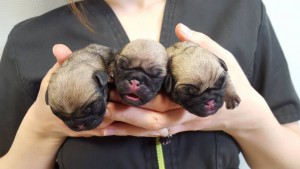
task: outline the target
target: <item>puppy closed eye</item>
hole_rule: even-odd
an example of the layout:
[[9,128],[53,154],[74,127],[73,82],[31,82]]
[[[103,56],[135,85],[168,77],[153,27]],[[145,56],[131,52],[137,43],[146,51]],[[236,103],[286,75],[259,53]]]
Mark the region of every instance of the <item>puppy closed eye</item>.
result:
[[187,84],[183,84],[185,85],[180,85],[176,87],[176,91],[177,91],[185,96],[190,96],[197,95],[199,91],[199,88],[193,85]]
[[81,116],[85,116],[93,114],[97,114],[101,113],[101,112],[103,109],[104,105],[102,104],[101,100],[97,100],[93,102],[86,106],[81,112]]
[[71,116],[70,114],[60,112],[55,110],[51,107],[50,107],[52,111],[52,113],[62,120],[64,121],[69,119]]
[[146,72],[152,77],[158,77],[162,76],[162,75],[164,71],[165,70],[163,70],[159,68],[158,68],[155,67],[150,69]]
[[126,69],[128,69],[129,65],[129,60],[125,57],[121,57],[123,58],[119,58],[117,61],[117,67],[123,70]]

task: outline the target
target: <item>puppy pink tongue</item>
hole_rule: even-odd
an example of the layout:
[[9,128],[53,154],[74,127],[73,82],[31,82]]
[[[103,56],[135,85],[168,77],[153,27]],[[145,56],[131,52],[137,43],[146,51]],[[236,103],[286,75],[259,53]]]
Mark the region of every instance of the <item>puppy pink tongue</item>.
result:
[[129,99],[135,101],[139,101],[140,100],[139,97],[134,94],[128,94],[126,95],[127,99]]

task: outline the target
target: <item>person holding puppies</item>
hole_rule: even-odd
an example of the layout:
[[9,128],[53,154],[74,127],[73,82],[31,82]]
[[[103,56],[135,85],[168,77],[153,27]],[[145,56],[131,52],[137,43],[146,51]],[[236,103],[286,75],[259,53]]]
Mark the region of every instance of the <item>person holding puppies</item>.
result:
[[[130,169],[170,168],[175,169],[224,168],[238,168],[240,151],[242,151],[251,168],[282,168],[295,169],[300,167],[300,130],[297,122],[300,118],[300,103],[291,81],[285,59],[261,0],[243,1],[204,1],[156,0],[150,1],[86,0],[70,5],[82,22],[81,24],[66,5],[43,15],[18,24],[12,31],[8,39],[0,64],[0,125],[0,168],[45,169],[55,168],[76,169],[96,168],[115,169],[123,168]],[[150,101],[144,105],[137,107],[124,105],[115,89],[110,91],[110,99],[102,123],[96,129],[78,132],[70,130],[61,120],[54,115],[44,99],[51,76],[75,50],[94,43],[119,49],[129,42],[139,38],[150,39],[161,42],[166,48],[180,41],[191,41],[210,51],[225,62],[232,83],[241,100],[240,104],[234,110],[228,110],[225,105],[214,114],[206,117],[197,117],[169,99],[166,93],[160,92]],[[168,138],[167,142],[160,142],[160,138]]]

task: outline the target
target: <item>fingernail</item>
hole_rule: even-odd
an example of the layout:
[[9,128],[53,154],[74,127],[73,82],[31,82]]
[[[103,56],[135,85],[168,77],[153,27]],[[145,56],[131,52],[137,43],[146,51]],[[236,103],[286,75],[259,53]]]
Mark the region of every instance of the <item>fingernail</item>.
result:
[[106,136],[110,136],[115,134],[115,130],[110,128],[106,129],[105,129],[103,133],[105,137]]
[[105,112],[104,116],[109,118],[111,114],[108,108],[106,108],[106,112]]
[[180,24],[180,31],[184,34],[186,35],[184,36],[191,37],[192,37],[192,30],[185,25],[184,24]]
[[55,44],[52,48],[52,52],[55,56],[56,55],[57,49],[56,49],[58,46],[58,44]]

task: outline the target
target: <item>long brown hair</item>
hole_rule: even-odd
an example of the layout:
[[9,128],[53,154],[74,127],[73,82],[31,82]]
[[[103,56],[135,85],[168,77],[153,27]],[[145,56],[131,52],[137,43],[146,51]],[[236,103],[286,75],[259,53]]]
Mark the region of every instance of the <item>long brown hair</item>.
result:
[[73,0],[67,0],[68,3],[70,8],[74,15],[78,18],[79,22],[85,26],[88,30],[95,33],[95,29],[94,31],[93,26],[89,21],[86,14],[88,12],[86,11],[85,11],[84,7],[81,3],[77,3]]

